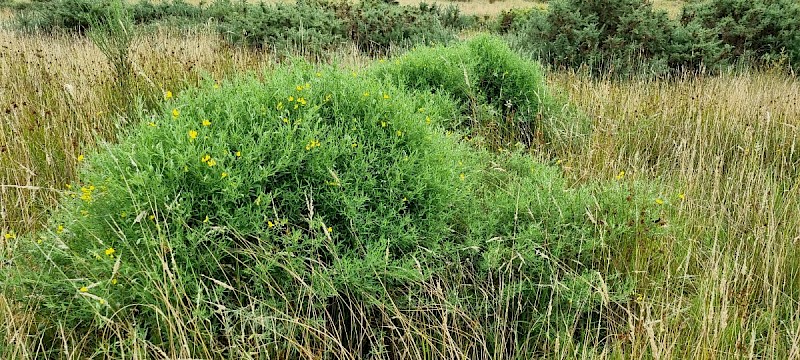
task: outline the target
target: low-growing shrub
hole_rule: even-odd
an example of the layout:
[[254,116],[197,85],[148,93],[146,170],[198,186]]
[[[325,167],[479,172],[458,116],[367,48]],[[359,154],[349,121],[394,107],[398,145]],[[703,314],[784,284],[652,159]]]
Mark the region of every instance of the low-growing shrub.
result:
[[461,105],[462,117],[452,118],[447,127],[454,129],[472,128],[478,134],[487,137],[496,147],[512,145],[518,142],[528,145],[543,143],[563,146],[570,142],[578,142],[589,132],[589,125],[585,118],[576,112],[564,113],[569,107],[564,107],[562,102],[555,100],[547,90],[540,65],[522,57],[510,49],[506,43],[499,38],[487,35],[479,35],[459,45],[444,47],[421,47],[413,50],[394,61],[376,69],[378,76],[386,76],[409,89],[448,94]]
[[[51,219],[48,229],[21,243],[10,265],[0,268],[4,295],[34,306],[42,347],[49,357],[58,357],[73,333],[87,355],[100,350],[112,357],[125,355],[130,347],[154,348],[179,357],[218,357],[257,353],[264,357],[345,358],[381,354],[392,357],[423,345],[435,356],[446,354],[439,340],[442,321],[485,330],[452,332],[460,344],[485,344],[462,349],[468,357],[487,357],[500,351],[514,354],[520,336],[535,345],[519,356],[528,357],[550,346],[544,341],[561,332],[574,332],[602,308],[627,299],[631,285],[624,278],[625,263],[610,263],[613,249],[622,244],[645,243],[664,230],[654,220],[660,213],[647,192],[620,184],[569,188],[556,167],[540,164],[520,152],[497,154],[476,148],[444,129],[442,116],[456,109],[448,95],[406,90],[383,78],[296,62],[269,72],[262,79],[244,77],[218,85],[214,82],[165,103],[163,112],[141,116],[141,123],[126,132],[119,144],[109,144],[86,158],[78,183],[73,184]],[[502,85],[504,75],[484,74],[479,67],[476,73],[499,84],[503,96],[515,97],[520,84]],[[486,38],[449,50],[484,53],[496,40]]]

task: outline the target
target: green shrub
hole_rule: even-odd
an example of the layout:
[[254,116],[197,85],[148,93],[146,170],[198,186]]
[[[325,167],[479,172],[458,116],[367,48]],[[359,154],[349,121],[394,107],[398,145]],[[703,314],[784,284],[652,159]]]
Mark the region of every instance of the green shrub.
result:
[[225,38],[235,44],[242,44],[258,48],[270,48],[282,50],[299,47],[314,52],[323,52],[339,45],[344,40],[345,32],[344,23],[331,8],[318,6],[315,2],[299,1],[295,4],[255,5],[243,5],[242,12],[236,16],[232,16],[220,25],[220,30]]
[[550,2],[547,12],[533,11],[517,35],[517,44],[532,51],[555,66],[576,67],[587,65],[595,72],[627,73],[642,65],[655,73],[663,73],[668,70],[667,64],[675,24],[670,21],[665,12],[654,10],[650,2],[638,0],[559,0]]
[[483,135],[496,146],[505,147],[520,142],[524,144],[544,143],[556,146],[572,146],[567,143],[578,143],[589,131],[586,118],[564,106],[564,102],[555,100],[548,92],[539,64],[523,58],[511,50],[505,42],[495,36],[479,35],[461,44],[447,47],[424,47],[418,48],[375,70],[379,76],[385,76],[410,89],[450,95],[460,106],[462,116],[452,118],[447,125],[449,129],[460,129],[471,128],[475,134]]
[[[67,332],[80,334],[86,352],[112,351],[109,356],[123,356],[136,339],[158,349],[181,352],[183,357],[215,357],[223,348],[230,357],[237,346],[249,353],[312,357],[301,349],[315,349],[319,356],[350,351],[358,356],[384,351],[390,355],[409,340],[435,339],[443,317],[452,317],[451,311],[475,324],[485,323],[487,347],[470,348],[471,357],[487,357],[497,349],[514,352],[517,337],[499,336],[506,330],[539,340],[593,318],[592,314],[616,299],[625,300],[630,286],[608,260],[615,246],[651,239],[663,230],[652,221],[659,213],[649,194],[621,185],[568,188],[558,168],[537,163],[520,152],[495,154],[474,147],[442,129],[443,116],[456,108],[446,96],[423,91],[405,91],[382,78],[297,63],[266,73],[263,82],[251,76],[186,92],[127,132],[119,144],[110,144],[87,158],[78,183],[72,185],[46,230],[20,245],[10,266],[0,268],[4,294],[17,301],[33,304],[43,347],[57,358]],[[497,44],[493,38],[483,38],[445,51],[484,54]],[[420,321],[411,335],[383,330],[403,325],[403,321]],[[515,319],[506,319],[501,309],[510,309]]]
[[683,10],[680,20],[682,24],[702,30],[714,35],[713,39],[721,43],[720,56],[732,61],[754,61],[758,63],[770,63],[786,59],[796,64],[800,61],[800,3],[792,0],[707,0],[688,4]]
[[67,30],[83,34],[93,26],[110,17],[110,2],[89,0],[55,0],[46,2],[33,3],[24,10],[17,11],[13,22],[16,28],[29,32],[49,32]]

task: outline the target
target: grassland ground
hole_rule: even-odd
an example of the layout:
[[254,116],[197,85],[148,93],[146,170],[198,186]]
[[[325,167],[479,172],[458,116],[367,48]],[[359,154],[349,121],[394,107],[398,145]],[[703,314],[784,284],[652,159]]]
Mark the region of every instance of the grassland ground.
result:
[[[617,332],[592,349],[575,345],[582,339],[561,344],[555,357],[566,358],[716,359],[731,358],[799,359],[800,355],[800,175],[800,80],[777,73],[765,72],[706,76],[693,74],[666,80],[603,80],[568,72],[551,72],[548,82],[593,119],[595,130],[587,147],[554,154],[545,148],[530,155],[558,164],[575,185],[598,178],[624,182],[642,180],[658,183],[664,192],[658,200],[668,218],[686,219],[663,225],[680,227],[681,231],[668,241],[619,249],[616,256],[628,259],[638,285],[636,302],[624,305]],[[93,44],[85,38],[66,36],[22,36],[8,30],[0,30],[0,151],[0,232],[11,235],[0,239],[3,256],[13,251],[16,241],[42,225],[66,184],[74,179],[83,154],[91,152],[99,141],[111,141],[126,121],[111,74],[111,68]],[[188,34],[157,32],[138,38],[133,48],[136,93],[143,103],[157,103],[167,91],[178,93],[206,78],[221,79],[230,75],[270,67],[278,60],[273,55],[228,47],[211,31],[199,30]],[[23,304],[11,304],[0,294],[0,336],[12,358],[35,358],[36,340],[26,336],[33,323]],[[330,58],[344,67],[354,67],[371,61],[347,49]]]

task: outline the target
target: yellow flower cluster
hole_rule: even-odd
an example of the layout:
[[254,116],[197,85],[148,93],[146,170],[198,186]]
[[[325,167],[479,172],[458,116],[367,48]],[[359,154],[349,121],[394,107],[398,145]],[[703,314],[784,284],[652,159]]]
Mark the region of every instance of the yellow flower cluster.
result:
[[305,147],[306,150],[310,150],[316,147],[320,147],[321,145],[321,144],[318,140],[314,139],[312,139]]
[[210,167],[212,167],[216,165],[216,161],[208,154],[207,154],[201,158],[201,162],[205,163],[206,164]]
[[92,200],[92,193],[95,189],[95,186],[91,185],[88,187],[81,187],[80,192],[81,190],[81,194],[80,199],[84,201],[89,202]]
[[198,134],[198,132],[194,130],[190,130],[188,133],[190,140],[195,140],[197,138]]
[[176,108],[172,110],[172,114],[173,118],[177,118],[180,114],[180,111]]

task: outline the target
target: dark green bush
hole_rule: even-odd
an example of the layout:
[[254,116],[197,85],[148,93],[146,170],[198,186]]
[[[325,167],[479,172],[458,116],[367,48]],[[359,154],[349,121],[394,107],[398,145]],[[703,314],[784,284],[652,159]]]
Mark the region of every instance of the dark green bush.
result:
[[[2,268],[3,292],[17,301],[34,302],[43,344],[56,357],[63,347],[62,329],[80,334],[96,351],[121,351],[108,356],[122,356],[130,341],[143,338],[149,348],[180,349],[186,357],[210,357],[234,344],[262,353],[299,357],[301,346],[332,354],[350,350],[361,356],[382,347],[399,346],[410,338],[431,339],[446,313],[435,310],[446,306],[472,323],[486,322],[488,347],[470,348],[471,357],[489,357],[495,347],[513,351],[516,337],[494,336],[492,332],[521,332],[531,339],[545,339],[554,332],[567,331],[616,298],[625,299],[627,284],[607,261],[614,246],[656,236],[661,229],[652,222],[658,210],[648,195],[623,186],[568,188],[557,168],[537,163],[521,153],[494,154],[474,147],[440,127],[447,122],[440,117],[456,109],[449,97],[422,89],[410,92],[378,77],[297,63],[269,72],[263,79],[244,78],[187,92],[125,134],[122,141],[88,157],[79,179],[36,241],[21,241],[12,265]],[[513,59],[492,59],[486,52],[504,51],[495,38],[481,38],[448,51],[487,58],[488,63],[469,69],[504,99],[530,99],[530,87],[542,86],[539,72],[511,74]],[[400,320],[420,322],[410,335],[382,330],[403,324]],[[192,335],[191,341],[176,347],[177,331]],[[613,297],[599,296],[599,283],[606,281]],[[506,319],[497,308],[513,307],[514,320]],[[510,70],[508,74],[487,71],[491,64]],[[533,82],[524,87],[514,82],[522,79]],[[442,69],[443,79],[456,74]]]
[[[714,36],[710,38],[721,44],[720,57],[732,62],[740,61],[767,64],[786,59],[795,64],[800,63],[800,3],[793,0],[707,0],[688,4],[682,12],[680,20],[683,25]],[[706,34],[703,38],[711,37]]]
[[650,2],[639,0],[557,0],[550,2],[548,10],[531,12],[516,34],[516,41],[519,46],[533,51],[544,60],[557,67],[578,67],[585,64],[596,73],[626,73],[643,66],[656,73],[666,73],[675,25],[667,16],[666,12],[654,10]]
[[312,52],[323,52],[341,44],[346,36],[344,23],[331,8],[320,6],[316,2],[299,1],[295,4],[255,5],[248,6],[244,5],[241,13],[230,17],[220,24],[220,30],[225,38],[235,44],[244,44],[251,47],[262,48],[285,49],[301,47]]
[[84,0],[54,0],[52,1],[32,3],[23,10],[17,10],[13,23],[16,28],[29,32],[47,32],[60,31],[65,29],[82,34],[88,31],[93,25],[100,24],[106,19],[111,18],[110,2],[106,1]]

